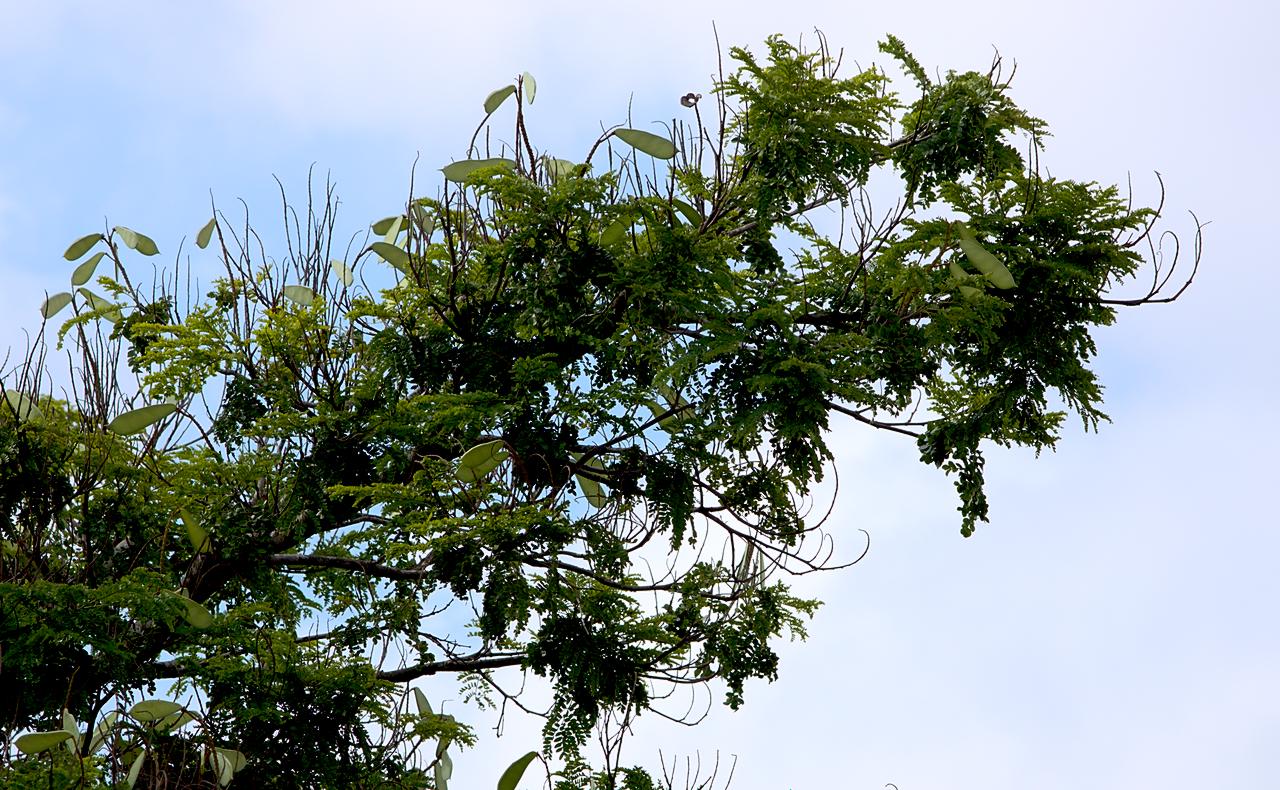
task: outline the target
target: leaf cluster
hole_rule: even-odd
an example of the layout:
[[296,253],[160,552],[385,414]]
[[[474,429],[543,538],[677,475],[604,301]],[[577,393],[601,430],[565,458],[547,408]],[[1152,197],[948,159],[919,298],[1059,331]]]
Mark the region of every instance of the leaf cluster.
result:
[[[333,194],[286,211],[284,255],[264,257],[259,238],[216,213],[195,238],[215,276],[195,299],[163,277],[143,288],[128,278],[133,256],[157,253],[153,239],[121,226],[76,240],[64,256],[78,262],[71,287],[40,306],[46,321],[71,308],[58,337],[72,352],[71,391],[60,401],[41,391],[45,361],[39,348],[5,378],[0,410],[0,729],[7,737],[77,718],[89,729],[162,685],[199,714],[199,726],[140,729],[145,738],[78,748],[85,786],[187,781],[265,787],[429,787],[446,790],[453,774],[449,747],[473,741],[470,727],[410,696],[408,683],[455,675],[467,696],[519,707],[526,676],[545,677],[553,692],[543,732],[549,784],[653,788],[652,776],[616,762],[622,735],[636,715],[693,716],[715,696],[738,709],[754,680],[779,677],[778,639],[802,637],[819,604],[790,592],[789,576],[838,566],[810,493],[829,471],[831,415],[912,437],[922,460],[955,476],[963,535],[990,515],[982,469],[991,444],[1052,448],[1068,411],[1094,428],[1105,416],[1092,363],[1095,328],[1112,323],[1118,303],[1108,292],[1137,272],[1158,209],[1135,208],[1112,187],[1047,178],[1019,152],[1023,140],[1036,152],[1045,125],[1015,105],[999,72],[949,74],[936,84],[897,38],[883,46],[918,84],[922,97],[906,106],[877,67],[838,77],[840,57],[770,37],[763,55],[731,49],[737,67],[709,90],[707,119],[695,93],[667,137],[627,126],[607,130],[578,162],[537,150],[525,120],[537,88],[527,73],[489,95],[468,156],[443,167],[439,192],[409,200],[344,253],[336,252]],[[883,176],[904,186],[891,210],[873,210],[870,184]],[[480,131],[512,114],[511,145],[480,149]],[[593,769],[583,753],[593,732],[602,734],[604,765]],[[851,232],[828,233],[816,210],[838,211]],[[32,764],[12,758],[0,776],[26,782]],[[108,263],[101,296],[81,286]],[[81,770],[59,753],[47,770]],[[533,755],[499,781],[514,786]]]

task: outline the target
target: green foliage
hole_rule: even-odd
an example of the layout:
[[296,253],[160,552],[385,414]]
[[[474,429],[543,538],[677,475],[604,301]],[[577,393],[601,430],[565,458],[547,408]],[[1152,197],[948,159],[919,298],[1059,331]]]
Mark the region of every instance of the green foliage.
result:
[[112,787],[105,780],[101,757],[97,756],[82,758],[65,749],[57,748],[33,756],[18,758],[0,771],[0,777],[6,790],[75,790]]
[[[196,234],[219,274],[197,299],[132,282],[123,250],[158,252],[151,238],[119,226],[72,243],[66,259],[106,247],[69,275],[76,291],[56,293],[42,307],[45,319],[72,304],[57,341],[70,348],[75,384],[64,402],[36,391],[47,380],[41,352],[12,372],[0,404],[0,728],[12,740],[73,723],[38,753],[5,755],[0,782],[77,785],[446,788],[454,747],[474,741],[471,726],[433,709],[418,688],[411,711],[407,683],[455,674],[467,699],[518,699],[522,677],[539,676],[552,687],[544,732],[547,778],[558,787],[661,787],[641,768],[594,770],[583,752],[593,732],[654,710],[681,715],[684,689],[713,682],[733,709],[744,704],[754,681],[777,679],[779,638],[802,637],[819,604],[790,592],[786,577],[827,566],[822,525],[806,519],[810,494],[832,457],[826,439],[832,413],[913,437],[923,460],[955,476],[962,534],[987,518],[983,453],[993,444],[1052,448],[1068,411],[1092,428],[1103,418],[1092,331],[1115,320],[1109,291],[1142,264],[1136,249],[1157,212],[1134,207],[1113,188],[1043,177],[1018,149],[1016,135],[1039,142],[1044,125],[1016,106],[997,72],[950,74],[936,83],[897,38],[884,44],[923,92],[908,106],[876,67],[844,77],[824,44],[814,51],[771,37],[763,56],[731,51],[738,66],[713,88],[723,128],[671,126],[669,138],[630,128],[612,128],[582,157],[557,159],[536,151],[525,123],[537,87],[530,75],[489,95],[487,122],[516,94],[513,150],[478,150],[442,168],[441,191],[369,226],[377,236],[352,259],[331,258],[331,205],[305,218],[284,259],[257,259],[215,218]],[[880,173],[905,187],[899,207],[874,218],[866,191]],[[819,206],[842,210],[857,233],[834,239],[807,214]],[[106,297],[81,287],[109,257],[114,278],[98,277]],[[514,788],[534,755],[497,780]]]

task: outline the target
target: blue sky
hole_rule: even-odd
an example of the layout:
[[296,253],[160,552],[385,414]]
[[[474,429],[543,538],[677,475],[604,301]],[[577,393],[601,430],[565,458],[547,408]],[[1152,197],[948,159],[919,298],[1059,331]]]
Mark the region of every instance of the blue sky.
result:
[[[842,491],[830,527],[850,554],[868,529],[873,551],[856,568],[803,581],[799,589],[825,600],[807,643],[786,646],[779,682],[752,684],[739,714],[715,704],[703,725],[689,730],[646,716],[627,751],[646,765],[665,755],[737,756],[736,788],[1040,788],[1256,788],[1280,785],[1280,576],[1273,568],[1280,549],[1273,504],[1277,351],[1270,299],[1280,285],[1274,239],[1278,92],[1274,81],[1276,12],[1262,2],[941,3],[705,2],[483,4],[269,2],[84,4],[0,2],[0,308],[0,330],[17,347],[46,290],[61,290],[71,270],[60,254],[74,238],[119,222],[154,236],[168,261],[208,218],[211,191],[225,210],[243,197],[260,226],[275,228],[280,209],[273,173],[300,197],[311,165],[337,182],[347,233],[396,210],[407,192],[409,169],[419,155],[418,182],[463,151],[486,93],[526,69],[538,77],[539,94],[530,119],[543,146],[569,159],[631,108],[637,125],[677,114],[679,95],[705,91],[715,64],[713,20],[724,44],[758,45],[768,33],[807,34],[819,26],[852,62],[884,62],[874,45],[888,31],[904,39],[927,68],[986,68],[995,46],[1019,67],[1013,95],[1055,132],[1042,163],[1055,175],[1122,183],[1131,175],[1139,200],[1156,199],[1155,170],[1168,184],[1167,227],[1190,237],[1190,210],[1209,222],[1202,275],[1181,303],[1126,313],[1098,338],[1112,424],[1087,437],[1073,426],[1056,454],[991,453],[992,522],[967,541],[959,538],[950,482],[917,463],[910,444],[837,421],[833,436]],[[458,787],[488,787],[509,759],[537,745],[536,724],[518,722],[457,760]],[[456,694],[445,682],[432,683],[433,700]]]

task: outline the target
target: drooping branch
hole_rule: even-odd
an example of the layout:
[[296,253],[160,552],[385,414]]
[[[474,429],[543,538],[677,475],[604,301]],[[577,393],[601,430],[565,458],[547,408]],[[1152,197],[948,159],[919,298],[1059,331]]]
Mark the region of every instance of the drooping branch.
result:
[[[1097,303],[1106,305],[1130,307],[1152,304],[1167,304],[1176,301],[1191,285],[1198,271],[1203,251],[1203,229],[1207,223],[1202,223],[1193,212],[1192,217],[1196,224],[1192,252],[1191,271],[1172,295],[1162,296],[1177,270],[1182,252],[1180,239],[1170,231],[1160,236],[1162,240],[1167,236],[1172,239],[1173,249],[1172,261],[1162,277],[1161,254],[1157,244],[1150,237],[1151,228],[1159,215],[1158,208],[1149,225],[1134,243],[1146,240],[1150,251],[1152,270],[1152,281],[1146,294],[1140,297],[1124,299],[1098,298]],[[1161,205],[1163,205],[1164,186],[1161,179]]]

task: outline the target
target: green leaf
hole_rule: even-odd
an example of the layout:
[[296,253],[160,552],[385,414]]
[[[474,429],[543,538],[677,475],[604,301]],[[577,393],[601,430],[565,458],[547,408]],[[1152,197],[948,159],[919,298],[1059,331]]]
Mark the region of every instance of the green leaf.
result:
[[345,286],[350,286],[354,279],[353,270],[342,261],[337,259],[332,259],[329,264],[338,277],[340,282]]
[[72,286],[80,286],[89,281],[95,271],[98,264],[105,254],[105,251],[100,251],[94,255],[75,269],[72,275],[71,282]]
[[491,168],[513,169],[516,165],[513,160],[505,158],[489,158],[485,159],[473,159],[456,161],[440,169],[447,180],[460,183],[465,182],[470,175],[482,169]]
[[211,239],[212,234],[216,227],[216,217],[209,220],[197,233],[196,242],[197,247],[203,249],[207,247]]
[[208,533],[192,514],[183,509],[180,513],[188,538],[197,554],[209,551],[211,547],[211,540]]
[[167,700],[152,699],[139,702],[130,709],[129,715],[141,722],[153,722],[164,718],[183,710],[183,706],[175,702]]
[[369,248],[392,266],[404,273],[409,273],[410,261],[408,253],[400,247],[384,242],[373,242]]
[[[79,732],[79,725],[74,716],[68,711],[64,709],[62,712],[63,730],[73,735],[73,739],[78,740]],[[69,748],[73,748],[69,744]]]
[[19,423],[29,422],[33,424],[38,424],[44,422],[44,416],[33,400],[24,394],[13,390],[8,390],[4,392],[5,399]]
[[506,99],[514,93],[516,89],[514,85],[506,85],[490,93],[486,98],[484,102],[484,109],[487,114],[492,114],[499,108]]
[[530,752],[515,761],[504,771],[497,784],[497,790],[514,790],[531,762],[538,757],[538,752]]
[[386,235],[394,223],[403,218],[399,215],[384,218],[372,224],[371,228],[375,234],[382,236]]
[[305,307],[310,306],[314,301],[316,295],[314,290],[308,287],[300,285],[287,285],[282,288],[282,295],[299,305]]
[[117,434],[124,436],[136,434],[165,418],[176,411],[176,405],[171,403],[160,403],[146,406],[126,412],[118,416],[108,425],[108,429]]
[[659,159],[670,159],[674,157],[677,151],[676,147],[670,139],[637,129],[623,128],[614,131],[613,135],[642,152]]
[[476,482],[492,471],[510,455],[503,440],[494,440],[477,445],[469,449],[459,458],[457,476],[460,481],[467,483]]
[[525,99],[530,106],[533,103],[536,96],[537,88],[537,83],[533,76],[527,71],[522,74],[522,84]]
[[141,772],[146,755],[146,750],[141,750],[131,766],[126,779],[127,786],[132,790],[136,784]]
[[112,323],[119,321],[121,316],[119,305],[85,288],[81,287],[77,291],[87,302],[91,310],[99,313],[102,318]]
[[74,739],[75,735],[64,730],[28,733],[16,739],[16,747],[25,754],[32,755],[46,751],[55,747],[69,739]]
[[94,233],[85,236],[72,243],[67,249],[64,254],[64,258],[69,261],[73,261],[78,259],[88,252],[95,244],[104,239],[103,235],[99,233]]
[[414,688],[415,701],[420,715],[429,716],[434,714],[430,704],[424,693],[419,688]]
[[116,226],[112,231],[119,236],[126,246],[146,256],[152,256],[158,254],[158,249],[154,241],[145,235],[122,226]]
[[66,307],[72,300],[72,295],[67,292],[58,292],[47,297],[40,309],[41,314],[46,320],[51,318]]
[[1010,289],[1016,286],[1015,280],[1002,261],[981,246],[967,226],[960,221],[954,223],[958,233],[960,246],[968,259],[996,288],[1004,290]]

